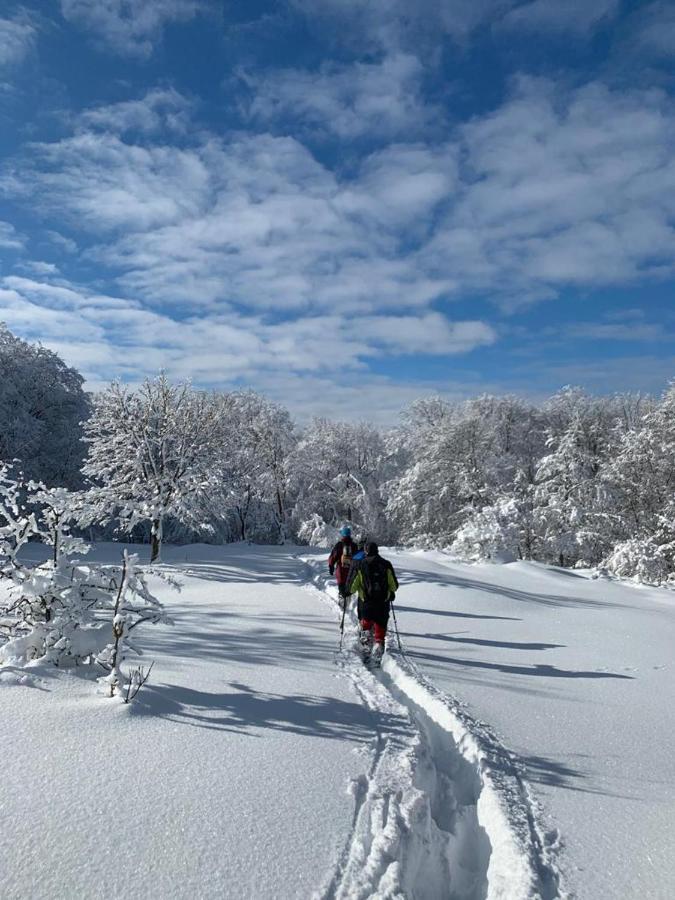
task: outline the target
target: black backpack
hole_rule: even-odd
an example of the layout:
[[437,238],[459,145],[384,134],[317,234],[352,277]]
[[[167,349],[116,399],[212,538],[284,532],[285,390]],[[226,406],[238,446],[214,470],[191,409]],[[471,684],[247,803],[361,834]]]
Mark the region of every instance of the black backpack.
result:
[[375,557],[371,559],[363,561],[364,569],[366,593],[366,599],[375,603],[383,603],[388,599],[390,591],[388,581],[388,564],[380,557]]

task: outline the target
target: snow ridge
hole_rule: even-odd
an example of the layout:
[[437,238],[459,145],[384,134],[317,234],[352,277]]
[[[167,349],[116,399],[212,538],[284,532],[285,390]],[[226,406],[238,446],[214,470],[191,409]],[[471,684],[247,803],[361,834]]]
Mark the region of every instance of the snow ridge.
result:
[[[314,898],[318,900],[360,900],[365,897],[470,900],[560,900],[567,896],[562,890],[555,858],[559,843],[558,832],[541,829],[538,811],[516,758],[506,750],[487,725],[474,719],[460,703],[431,684],[405,653],[388,648],[380,672],[368,671],[359,660],[355,639],[356,620],[353,611],[345,625],[344,651],[336,654],[336,666],[349,679],[374,717],[377,736],[368,773],[352,785],[355,801],[354,825],[332,875]],[[311,557],[304,559],[310,584],[339,616],[335,589]]]

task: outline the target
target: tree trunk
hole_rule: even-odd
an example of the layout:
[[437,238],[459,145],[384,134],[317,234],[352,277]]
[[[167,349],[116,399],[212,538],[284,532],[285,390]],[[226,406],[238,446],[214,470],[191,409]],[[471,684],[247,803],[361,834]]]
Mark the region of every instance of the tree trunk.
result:
[[285,520],[285,513],[281,493],[278,487],[276,489],[276,496],[278,513],[280,536],[281,543],[283,543],[286,537]]
[[162,518],[158,517],[152,521],[151,534],[151,563],[159,560],[161,555],[163,523]]

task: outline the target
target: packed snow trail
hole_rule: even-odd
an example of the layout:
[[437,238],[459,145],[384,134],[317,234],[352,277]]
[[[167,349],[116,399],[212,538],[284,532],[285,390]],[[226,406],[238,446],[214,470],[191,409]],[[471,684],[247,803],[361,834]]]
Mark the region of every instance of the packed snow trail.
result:
[[[403,897],[507,900],[550,899],[562,896],[551,837],[539,828],[536,809],[515,762],[486,727],[478,723],[425,680],[406,656],[391,650],[385,655],[382,670],[370,670],[361,663],[354,639],[356,622],[352,609],[345,652],[336,656],[338,665],[350,678],[370,709],[393,710],[406,725],[407,741],[403,741],[403,730],[382,737],[371,775],[359,783],[356,793],[360,806],[347,854],[323,895],[327,898]],[[312,582],[321,599],[329,598],[334,617],[338,617],[337,594],[324,575],[321,558],[304,556],[313,574]]]

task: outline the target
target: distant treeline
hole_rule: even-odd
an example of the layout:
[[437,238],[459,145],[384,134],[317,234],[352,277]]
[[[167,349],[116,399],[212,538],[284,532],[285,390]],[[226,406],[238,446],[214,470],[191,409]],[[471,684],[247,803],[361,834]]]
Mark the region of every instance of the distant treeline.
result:
[[566,566],[604,566],[611,572],[653,583],[672,581],[675,570],[675,384],[659,399],[633,394],[596,397],[569,386],[538,406],[514,396],[489,396],[453,403],[437,398],[420,399],[402,414],[400,426],[391,429],[319,419],[300,429],[285,408],[252,391],[204,392],[157,377],[133,391],[118,383],[91,397],[84,392],[82,377],[51,351],[25,343],[0,325],[0,462],[18,460],[24,476],[72,491],[72,513],[80,525],[106,534],[124,532],[153,543],[153,556],[158,556],[162,540],[281,542],[287,539],[327,543],[339,525],[349,521],[357,532],[390,543],[448,548],[465,558],[535,559]]

